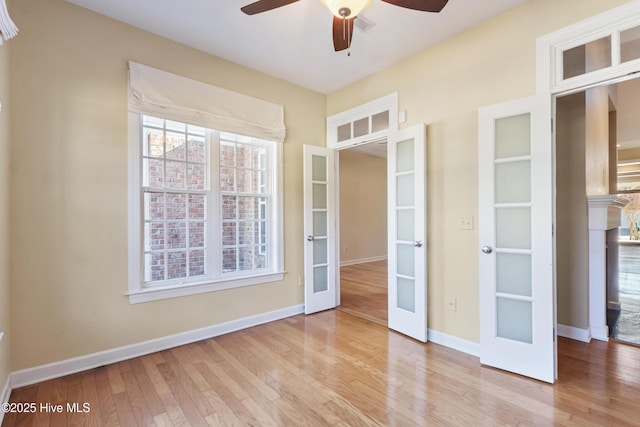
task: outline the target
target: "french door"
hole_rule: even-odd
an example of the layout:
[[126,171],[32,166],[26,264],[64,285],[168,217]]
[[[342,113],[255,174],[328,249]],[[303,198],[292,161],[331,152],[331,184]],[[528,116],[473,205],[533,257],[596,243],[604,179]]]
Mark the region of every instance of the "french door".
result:
[[[426,264],[427,254],[426,231],[426,214],[425,125],[421,124],[392,134],[388,140],[387,172],[388,190],[388,327],[423,342],[427,342],[427,309]],[[337,301],[336,277],[337,271],[337,258],[335,248],[336,237],[334,172],[334,150],[325,148],[304,145],[304,190],[305,282],[305,313],[308,314],[336,307]]]
[[387,152],[388,204],[388,324],[390,328],[423,342],[427,342],[427,294],[426,277],[427,269],[426,210],[425,125],[421,124],[393,133],[389,139]]
[[556,377],[555,296],[553,270],[552,201],[552,151],[550,123],[546,122],[551,115],[549,106],[541,98],[531,97],[479,109],[479,164],[480,324],[481,363],[552,383]]
[[305,247],[304,251],[305,303],[305,313],[309,314],[336,307],[337,298],[335,240],[336,230],[335,217],[334,150],[322,147],[304,145],[303,149],[304,213],[304,229]]

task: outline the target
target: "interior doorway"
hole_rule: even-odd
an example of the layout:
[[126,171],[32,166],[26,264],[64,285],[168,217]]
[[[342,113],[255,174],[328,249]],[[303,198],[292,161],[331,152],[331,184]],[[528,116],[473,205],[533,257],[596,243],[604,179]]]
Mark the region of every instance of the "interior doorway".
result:
[[360,145],[339,151],[339,193],[340,279],[340,304],[338,309],[388,327],[388,281],[387,258],[387,147],[386,140]]
[[589,319],[590,291],[590,258],[597,249],[590,238],[592,226],[587,208],[591,196],[614,195],[630,201],[625,207],[610,214],[619,216],[611,227],[607,227],[604,252],[606,256],[606,297],[602,299],[601,310],[606,311],[606,324],[609,338],[640,345],[640,124],[636,119],[640,106],[640,78],[621,82],[609,83],[557,98],[556,111],[557,124],[556,129],[556,257],[557,273],[558,325],[567,325],[576,330],[594,328],[593,319]]

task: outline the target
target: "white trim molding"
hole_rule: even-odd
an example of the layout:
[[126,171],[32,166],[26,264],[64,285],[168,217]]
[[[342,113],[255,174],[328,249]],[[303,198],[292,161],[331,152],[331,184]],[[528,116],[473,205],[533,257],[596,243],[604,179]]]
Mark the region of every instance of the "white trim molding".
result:
[[558,324],[557,327],[557,335],[566,338],[588,343],[590,342],[592,337],[591,332],[589,328],[585,329],[578,328],[566,325]]
[[218,336],[274,321],[304,313],[304,305],[296,305],[289,307],[206,327],[108,350],[22,370],[11,373],[11,384],[13,388],[21,387],[87,370],[156,352]]
[[347,266],[367,263],[379,261],[387,260],[387,256],[386,254],[384,255],[364,258],[348,260],[341,260],[340,265],[341,266]]
[[428,329],[428,342],[433,343],[477,357],[480,357],[480,344],[473,342],[441,332],[430,329]]

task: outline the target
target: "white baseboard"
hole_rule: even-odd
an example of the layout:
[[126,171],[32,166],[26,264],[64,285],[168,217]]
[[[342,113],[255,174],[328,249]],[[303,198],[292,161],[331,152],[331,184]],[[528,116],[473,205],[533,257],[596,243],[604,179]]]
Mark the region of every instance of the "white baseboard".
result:
[[565,325],[559,324],[557,326],[557,335],[563,337],[583,342],[589,343],[592,337],[590,329],[583,329]]
[[605,326],[591,326],[591,338],[594,339],[602,341],[609,341],[609,330],[607,325],[603,325]]
[[388,259],[386,254],[380,256],[364,258],[349,260],[341,260],[340,265],[341,266],[346,266],[366,263],[380,261]]
[[[2,405],[9,402],[10,396],[12,390],[11,385],[11,374],[9,374],[1,394],[0,395],[0,405]],[[4,411],[0,411],[0,425],[2,425],[4,415]]]
[[214,337],[266,323],[304,313],[304,305],[301,304],[228,322],[147,341],[61,361],[13,372],[11,378],[11,387],[16,388],[106,365],[167,349]]
[[467,354],[478,357],[480,356],[480,344],[476,343],[453,336],[440,332],[428,329],[428,340],[432,342]]

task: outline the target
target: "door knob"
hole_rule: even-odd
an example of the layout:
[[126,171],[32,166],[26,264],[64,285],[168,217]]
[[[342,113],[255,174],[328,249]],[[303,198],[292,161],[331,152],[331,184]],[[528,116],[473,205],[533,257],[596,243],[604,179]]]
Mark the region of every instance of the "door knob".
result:
[[481,249],[483,253],[487,254],[491,254],[493,250],[492,246],[486,245],[481,248]]
[[307,241],[311,242],[314,241],[314,236],[310,235],[308,236],[307,237]]
[[423,246],[423,242],[419,240],[417,241],[415,241],[413,245],[415,245],[413,246],[419,248]]

